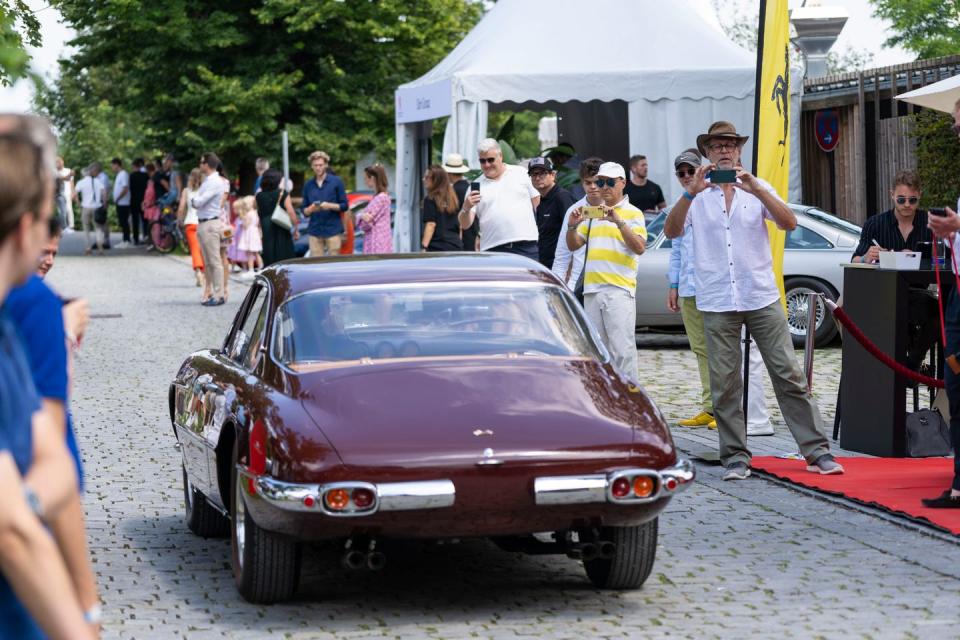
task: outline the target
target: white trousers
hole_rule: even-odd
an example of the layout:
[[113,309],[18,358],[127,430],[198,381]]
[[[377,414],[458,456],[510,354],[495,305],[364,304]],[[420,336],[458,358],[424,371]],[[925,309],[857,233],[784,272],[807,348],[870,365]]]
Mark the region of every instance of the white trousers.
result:
[[[751,336],[750,343],[748,393],[747,424],[752,427],[763,427],[769,424],[770,420],[766,405],[764,393],[764,380],[767,375],[766,368],[759,349]],[[745,347],[745,339],[746,327],[741,328],[741,340],[742,352]],[[741,365],[741,377],[743,372]]]
[[634,297],[627,290],[614,286],[604,286],[599,291],[585,294],[584,299],[584,306],[587,316],[596,329],[611,355],[614,366],[633,380],[638,379],[638,367],[635,332],[636,305]]

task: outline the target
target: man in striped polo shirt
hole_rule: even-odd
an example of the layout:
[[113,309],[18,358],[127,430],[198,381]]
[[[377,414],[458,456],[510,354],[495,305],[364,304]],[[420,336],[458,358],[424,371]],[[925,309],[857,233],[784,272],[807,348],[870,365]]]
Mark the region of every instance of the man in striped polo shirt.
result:
[[587,244],[584,272],[584,308],[611,354],[613,363],[620,371],[635,380],[638,374],[637,354],[635,340],[635,293],[638,264],[637,257],[645,251],[646,233],[643,212],[632,205],[624,194],[626,181],[624,168],[617,163],[607,162],[600,166],[595,180],[603,200],[604,217],[585,220],[582,208],[571,213],[567,226],[566,239],[569,250],[574,251]]

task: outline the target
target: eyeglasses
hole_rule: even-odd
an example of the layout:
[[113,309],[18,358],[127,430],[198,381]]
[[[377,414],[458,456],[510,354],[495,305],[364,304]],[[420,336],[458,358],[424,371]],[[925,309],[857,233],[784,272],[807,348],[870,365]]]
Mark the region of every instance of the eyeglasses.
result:
[[488,158],[479,158],[479,162],[481,165],[488,164],[492,164],[496,162],[497,158],[495,157],[490,157]]
[[908,202],[912,205],[917,204],[919,198],[914,196],[908,197],[903,196],[899,196],[895,198],[895,202],[900,205],[904,205]]
[[532,179],[538,179],[546,177],[548,174],[548,172],[542,171],[535,171],[537,172],[532,172],[528,174]]
[[678,178],[691,177],[695,175],[696,171],[695,169],[685,170],[676,170],[675,174]]
[[596,187],[601,188],[607,187],[612,188],[616,185],[619,178],[596,178]]
[[734,142],[723,142],[721,143],[714,143],[708,146],[712,151],[731,151],[737,149],[737,144]]

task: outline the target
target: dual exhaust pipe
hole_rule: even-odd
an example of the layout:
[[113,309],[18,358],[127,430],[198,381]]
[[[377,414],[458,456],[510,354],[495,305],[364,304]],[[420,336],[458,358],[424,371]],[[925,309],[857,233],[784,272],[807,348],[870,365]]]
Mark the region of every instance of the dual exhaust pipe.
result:
[[362,551],[356,548],[353,539],[347,541],[344,554],[341,560],[341,565],[345,568],[351,570],[361,570],[366,569],[372,571],[377,571],[382,570],[385,566],[387,561],[384,553],[375,549],[376,545],[376,541],[370,541],[367,551]]
[[581,560],[585,562],[597,559],[612,559],[616,551],[616,545],[610,541],[600,541],[598,542],[587,542],[571,545],[567,552],[567,556],[576,560]]

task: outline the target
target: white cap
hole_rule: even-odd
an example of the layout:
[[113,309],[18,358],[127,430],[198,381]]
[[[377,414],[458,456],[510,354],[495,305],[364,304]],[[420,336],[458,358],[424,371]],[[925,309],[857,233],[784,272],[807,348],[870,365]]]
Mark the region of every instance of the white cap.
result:
[[610,178],[621,178],[625,179],[626,175],[623,166],[614,162],[606,162],[601,164],[597,173],[598,178],[600,176]]

